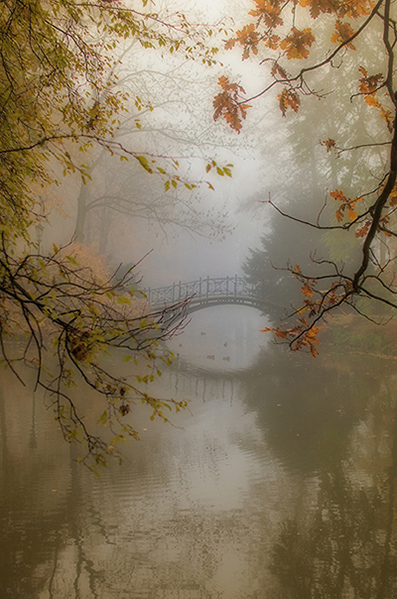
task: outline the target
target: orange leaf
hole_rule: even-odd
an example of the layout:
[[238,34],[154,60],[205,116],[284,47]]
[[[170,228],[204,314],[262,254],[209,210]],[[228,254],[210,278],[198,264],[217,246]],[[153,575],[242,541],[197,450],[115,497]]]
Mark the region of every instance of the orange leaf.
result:
[[343,192],[339,190],[335,190],[335,191],[330,192],[330,196],[339,201],[346,202],[344,203],[348,202],[347,198],[344,196]]
[[366,95],[365,99],[364,97],[366,103],[370,106],[380,108],[380,105],[378,101],[375,97],[374,95]]
[[256,9],[250,11],[249,14],[253,16],[259,17],[258,24],[262,19],[268,28],[273,28],[283,24],[283,20],[280,16],[281,12],[281,9],[277,2],[273,2],[270,0],[254,0],[255,4],[258,5]]
[[322,13],[335,13],[335,3],[331,0],[300,0],[299,4],[303,7],[309,7],[311,17],[315,19]]
[[[250,25],[244,26],[242,30],[237,30],[237,37],[235,41],[238,41],[244,48],[243,55],[243,59],[248,58],[251,50],[254,55],[258,54],[257,46],[259,39],[259,34],[256,32],[254,24],[251,23]],[[235,40],[230,40],[229,44],[233,41]]]
[[397,190],[395,187],[390,195],[389,202],[391,207],[397,205]]
[[349,220],[354,221],[357,217],[358,216],[357,211],[353,209],[350,205],[347,206],[348,216]]
[[277,61],[274,61],[271,71],[272,76],[274,77],[277,75],[278,75],[282,78],[280,79],[287,79],[287,74],[285,70],[279,65]]
[[302,286],[302,288],[301,290],[303,294],[310,298],[311,297],[313,296],[313,291],[306,283]]
[[[351,27],[349,23],[340,21],[338,20],[335,25],[335,31],[331,38],[331,42],[336,43],[342,43],[347,41],[353,36],[355,32]],[[348,48],[355,50],[353,43],[349,42],[347,45]]]
[[285,88],[284,88],[281,94],[278,95],[279,105],[281,112],[284,117],[288,108],[290,108],[295,112],[297,112],[300,104],[300,100],[298,95],[295,91]]
[[214,113],[214,117],[215,122],[219,117],[224,117],[226,121],[231,127],[239,133],[242,127],[242,119],[246,119],[246,111],[249,105],[245,104],[240,101],[240,93],[244,93],[244,89],[239,85],[234,83],[230,83],[226,77],[223,76],[219,78],[218,83],[223,90],[213,99]]
[[343,212],[341,208],[340,208],[335,212],[336,216],[337,222],[342,222],[344,217]]
[[373,94],[376,90],[380,82],[383,78],[382,72],[374,75],[368,76],[365,69],[359,69],[365,76],[359,80],[360,82],[359,88],[361,93],[366,93]]
[[315,39],[310,28],[305,29],[301,31],[293,27],[291,34],[284,39],[280,44],[280,49],[286,50],[287,59],[298,59],[307,58],[309,54],[308,48],[311,46]]
[[330,152],[335,146],[335,140],[334,140],[330,138],[326,140],[323,140],[320,144],[326,147],[327,152]]
[[355,235],[357,238],[364,237],[367,235],[369,228],[370,222],[368,221],[361,226],[361,227],[356,230]]

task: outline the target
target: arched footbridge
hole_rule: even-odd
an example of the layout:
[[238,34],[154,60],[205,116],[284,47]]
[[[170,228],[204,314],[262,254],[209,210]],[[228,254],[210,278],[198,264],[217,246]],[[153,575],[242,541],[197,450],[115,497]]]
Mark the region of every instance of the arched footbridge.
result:
[[266,302],[263,297],[262,286],[248,283],[244,278],[236,275],[223,277],[208,277],[189,282],[178,282],[171,285],[157,288],[148,288],[143,290],[150,306],[157,309],[171,306],[186,302],[186,312],[189,314],[208,307],[219,305],[231,304],[249,306],[265,311],[270,302]]

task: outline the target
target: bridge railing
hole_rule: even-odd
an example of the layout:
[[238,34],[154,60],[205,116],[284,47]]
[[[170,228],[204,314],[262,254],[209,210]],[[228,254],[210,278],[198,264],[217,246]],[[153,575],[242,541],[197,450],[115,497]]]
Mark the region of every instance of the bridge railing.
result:
[[243,297],[260,299],[263,288],[259,285],[254,285],[249,283],[242,277],[235,276],[219,277],[211,277],[201,278],[194,281],[173,283],[172,285],[156,288],[148,288],[143,290],[147,297],[148,303],[153,306],[163,306],[170,305],[191,298],[196,300],[221,296]]

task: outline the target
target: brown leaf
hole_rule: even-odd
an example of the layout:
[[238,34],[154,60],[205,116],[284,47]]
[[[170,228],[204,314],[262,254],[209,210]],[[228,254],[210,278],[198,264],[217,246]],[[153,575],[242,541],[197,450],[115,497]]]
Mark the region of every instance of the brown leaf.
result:
[[246,119],[246,112],[249,105],[241,102],[240,99],[240,93],[244,93],[244,89],[240,85],[230,82],[225,76],[221,76],[218,81],[223,91],[216,96],[213,101],[214,111],[214,119],[215,121],[222,116],[230,126],[233,129],[239,133],[242,127],[242,119]]
[[315,39],[310,28],[305,29],[301,31],[295,28],[293,28],[290,35],[285,38],[280,44],[280,48],[286,51],[286,55],[288,59],[300,59],[307,58],[309,54],[308,48],[310,48]]
[[[351,27],[349,23],[340,21],[338,20],[335,25],[335,30],[331,38],[331,42],[336,43],[342,43],[346,42],[353,36],[355,32]],[[351,41],[345,45],[350,49],[355,50],[355,46]]]
[[290,89],[284,88],[281,94],[278,95],[279,105],[281,112],[284,117],[288,108],[290,108],[295,112],[297,112],[299,108],[300,102],[299,96],[295,91]]

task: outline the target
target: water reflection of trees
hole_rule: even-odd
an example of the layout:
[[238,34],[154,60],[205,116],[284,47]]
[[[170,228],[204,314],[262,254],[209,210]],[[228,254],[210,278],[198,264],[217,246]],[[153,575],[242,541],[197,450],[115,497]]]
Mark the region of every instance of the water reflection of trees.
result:
[[66,550],[75,555],[68,563],[72,568],[62,575],[69,583],[70,597],[79,597],[79,586],[83,577],[93,599],[97,596],[93,582],[97,577],[97,572],[92,571],[92,562],[84,550],[80,507],[82,495],[80,485],[81,469],[70,457],[70,447],[64,443],[54,423],[52,413],[45,410],[42,397],[35,398],[15,380],[3,376],[3,385],[0,389],[0,425],[1,455],[0,468],[1,484],[0,507],[1,529],[0,558],[0,596],[9,599],[24,598],[34,599],[45,593],[49,599],[57,599],[64,594],[57,587],[58,567]]
[[[322,417],[308,420],[319,429],[311,438],[312,443],[322,437],[324,450],[312,464],[317,469],[318,487],[314,502],[308,510],[284,521],[281,525],[278,538],[273,547],[271,570],[279,582],[278,599],[336,599],[348,597],[363,599],[389,599],[397,595],[397,541],[395,517],[397,465],[397,403],[395,399],[395,383],[388,373],[376,383],[364,377],[365,364],[361,364],[362,372],[356,371],[355,376],[348,375],[349,385],[343,373],[345,393],[332,404],[338,410],[343,409],[342,420],[332,418],[332,410],[326,409]],[[294,446],[285,439],[293,432],[290,425],[284,438],[283,458],[288,460],[288,453]],[[280,420],[291,425],[289,417],[279,415]],[[277,418],[269,425],[279,429]],[[317,393],[317,386],[308,393]],[[278,438],[275,447],[281,449]],[[321,384],[326,386],[324,375]],[[307,397],[303,400],[307,408]]]
[[219,560],[236,540],[237,532],[244,524],[240,513],[219,514],[214,522],[212,511],[203,514],[200,509],[180,513],[170,504],[173,488],[167,477],[156,479],[167,463],[161,442],[153,443],[152,449],[137,447],[131,448],[134,455],[133,463],[126,462],[122,468],[110,467],[95,484],[92,475],[73,460],[73,451],[57,437],[51,412],[46,412],[41,401],[32,401],[28,393],[11,392],[11,386],[0,400],[0,440],[2,448],[0,471],[2,486],[0,505],[2,528],[2,541],[0,545],[0,598],[58,599],[65,597],[77,599],[106,597],[106,599],[136,596],[148,597],[163,596],[215,599],[220,596],[216,588],[207,588],[219,566]]
[[[214,419],[214,438],[207,431],[201,446],[192,446],[192,435],[166,436],[167,427],[131,448],[132,459],[120,468],[109,468],[95,485],[86,471],[70,460],[69,448],[53,439],[44,420],[53,423],[51,415],[15,393],[0,405],[1,472],[3,487],[0,503],[2,522],[1,565],[1,597],[91,598],[145,597],[188,597],[212,599],[238,596],[231,591],[241,572],[247,580],[240,585],[250,599],[389,599],[397,594],[397,542],[394,516],[396,495],[397,449],[395,382],[387,370],[382,378],[380,363],[371,368],[378,376],[367,375],[365,360],[325,363],[301,360],[299,356],[267,352],[249,373],[172,372],[170,379],[183,395],[201,398],[205,407],[204,427]],[[216,480],[226,455],[243,456],[238,466],[249,470],[239,504],[207,506],[202,496],[189,497],[196,465],[209,470],[196,469],[208,485]],[[225,423],[218,418],[234,410],[236,419],[248,415],[245,424],[226,432],[227,442],[243,451],[219,456]],[[193,421],[200,420],[200,408],[193,405]],[[227,590],[217,586],[217,580],[227,585],[226,573],[231,582]],[[238,471],[239,485],[243,486],[243,472]]]
[[257,413],[257,422],[263,431],[269,445],[287,469],[310,473],[325,467],[330,459],[340,458],[346,453],[349,441],[349,433],[356,422],[366,414],[366,407],[371,396],[379,391],[380,380],[377,370],[371,365],[371,376],[367,365],[361,358],[356,364],[352,358],[339,364],[325,356],[323,360],[314,359],[310,356],[285,351],[285,347],[276,346],[261,354],[251,370],[242,375],[246,404]]

